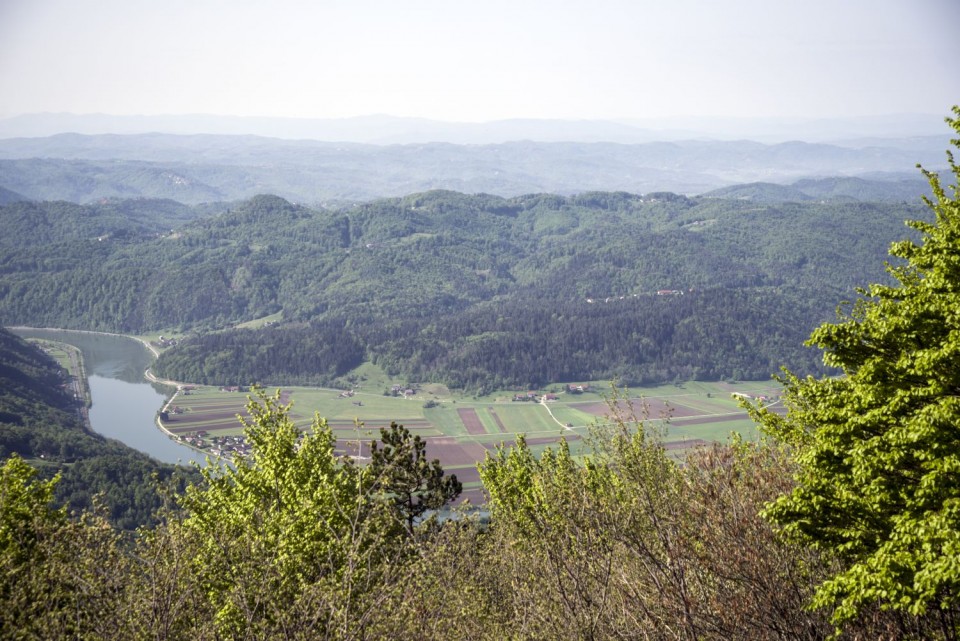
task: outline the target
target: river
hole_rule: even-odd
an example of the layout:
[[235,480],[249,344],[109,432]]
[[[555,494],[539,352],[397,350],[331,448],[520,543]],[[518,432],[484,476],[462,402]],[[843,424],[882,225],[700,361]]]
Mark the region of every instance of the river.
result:
[[82,352],[92,400],[89,416],[92,429],[104,436],[118,440],[163,462],[187,464],[191,461],[204,462],[206,455],[173,441],[156,426],[156,415],[173,390],[145,381],[143,374],[153,361],[153,355],[140,341],[121,336],[62,330],[17,329],[12,331],[25,338],[43,338],[73,345]]

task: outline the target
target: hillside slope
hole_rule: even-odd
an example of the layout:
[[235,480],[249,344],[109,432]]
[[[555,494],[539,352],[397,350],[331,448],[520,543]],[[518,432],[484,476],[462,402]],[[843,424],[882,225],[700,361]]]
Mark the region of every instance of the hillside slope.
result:
[[[401,375],[465,386],[530,385],[551,381],[618,376],[650,382],[685,377],[766,377],[788,359],[816,369],[816,360],[800,354],[802,340],[814,325],[832,316],[836,300],[852,296],[856,284],[884,279],[880,264],[890,242],[908,235],[903,219],[925,216],[923,208],[878,203],[757,203],[681,196],[666,192],[643,195],[599,192],[570,197],[541,194],[513,198],[434,191],[334,210],[314,210],[268,195],[213,210],[195,210],[196,219],[163,236],[129,232],[90,237],[89,230],[135,224],[117,220],[118,212],[140,211],[114,204],[74,210],[60,203],[0,207],[0,222],[26,230],[32,221],[41,244],[6,238],[0,273],[0,322],[142,333],[149,330],[210,332],[280,312],[284,322],[265,330],[235,333],[168,353],[157,367],[174,379],[213,382],[332,382],[365,358]],[[337,353],[319,350],[325,365],[288,367],[303,360],[302,344],[337,344]],[[83,211],[86,222],[72,238],[56,225],[56,217]]]

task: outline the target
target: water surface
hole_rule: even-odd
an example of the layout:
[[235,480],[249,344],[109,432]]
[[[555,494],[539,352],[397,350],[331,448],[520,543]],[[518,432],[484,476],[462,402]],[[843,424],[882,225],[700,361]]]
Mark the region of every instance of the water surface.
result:
[[157,413],[174,390],[150,383],[144,379],[144,372],[154,360],[153,354],[139,341],[127,337],[61,330],[18,330],[11,330],[25,338],[42,338],[75,345],[82,353],[92,400],[89,415],[92,429],[107,437],[116,439],[161,461],[171,463],[203,462],[206,456],[173,440],[160,430],[155,422]]

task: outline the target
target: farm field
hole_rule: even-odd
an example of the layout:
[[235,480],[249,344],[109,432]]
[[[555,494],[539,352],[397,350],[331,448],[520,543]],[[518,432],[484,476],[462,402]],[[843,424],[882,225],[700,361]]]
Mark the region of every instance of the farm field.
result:
[[[541,450],[566,437],[575,452],[590,429],[601,429],[610,419],[609,388],[600,383],[581,393],[557,392],[548,400],[538,393],[535,401],[514,401],[514,392],[475,398],[444,394],[441,401],[429,387],[409,395],[394,396],[360,391],[297,387],[281,387],[282,400],[294,403],[290,414],[298,426],[307,430],[316,414],[326,419],[338,441],[338,450],[362,458],[368,442],[378,436],[379,430],[395,420],[426,441],[428,455],[441,461],[446,471],[457,474],[472,502],[481,501],[476,463],[501,444],[510,445],[522,433],[534,450]],[[650,388],[619,389],[619,408],[626,414],[632,413],[662,434],[667,448],[679,452],[704,443],[727,440],[733,431],[748,439],[756,438],[756,428],[741,408],[735,395],[760,398],[775,406],[780,392],[779,384],[770,382],[712,383],[694,382]],[[248,394],[214,387],[186,386],[171,399],[160,418],[165,430],[197,446],[220,454],[223,443],[243,432],[237,416],[243,413]]]

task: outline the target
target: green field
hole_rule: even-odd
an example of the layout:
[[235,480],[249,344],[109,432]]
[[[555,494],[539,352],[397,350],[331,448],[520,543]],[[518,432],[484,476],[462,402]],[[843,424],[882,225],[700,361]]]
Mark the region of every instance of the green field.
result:
[[44,339],[28,339],[42,349],[45,353],[56,361],[67,373],[72,392],[80,398],[85,406],[89,407],[91,403],[90,392],[83,364],[82,354],[77,348],[66,343]]
[[[292,415],[298,427],[308,428],[316,414],[327,420],[345,451],[352,451],[358,438],[365,441],[376,437],[379,429],[397,421],[428,442],[428,452],[453,469],[470,467],[487,451],[502,443],[512,443],[518,434],[524,434],[537,448],[563,437],[573,441],[610,422],[609,387],[598,383],[582,394],[556,393],[557,399],[544,402],[519,402],[511,400],[516,392],[503,392],[479,398],[452,395],[445,389],[419,389],[408,398],[361,389],[343,390],[297,387],[281,387],[284,400],[293,402]],[[757,437],[755,428],[732,394],[745,394],[752,398],[763,396],[775,404],[780,389],[772,382],[736,383],[692,383],[618,391],[631,401],[632,412],[663,432],[665,441],[676,448],[714,441],[725,441],[735,432],[749,439]],[[236,415],[243,413],[248,394],[211,387],[194,386],[173,398],[165,427],[178,436],[206,432],[201,438],[241,434],[241,426]],[[436,404],[425,408],[428,401]],[[622,403],[623,412],[630,410]]]
[[[606,399],[613,393],[608,383],[591,383],[587,393],[564,393],[560,385],[551,388],[557,399],[543,402],[512,401],[518,391],[503,391],[478,398],[453,394],[443,386],[424,386],[408,397],[387,395],[392,385],[372,371],[359,387],[349,390],[297,387],[280,387],[284,402],[293,402],[291,414],[297,426],[308,430],[316,414],[325,419],[336,437],[340,452],[362,457],[381,429],[395,420],[426,441],[428,457],[440,459],[446,471],[456,474],[464,484],[465,494],[473,502],[483,501],[476,464],[500,445],[511,445],[520,434],[525,435],[533,451],[538,453],[565,437],[575,454],[585,451],[584,437],[611,424],[612,406]],[[734,432],[749,440],[757,437],[757,429],[732,394],[766,398],[776,408],[780,390],[774,382],[712,383],[693,382],[684,384],[618,390],[621,413],[632,413],[661,435],[673,455],[682,456],[685,450],[708,443],[727,441]],[[165,428],[197,447],[217,452],[225,437],[239,437],[243,430],[237,416],[244,413],[248,393],[210,387],[192,386],[178,392],[169,405]]]

